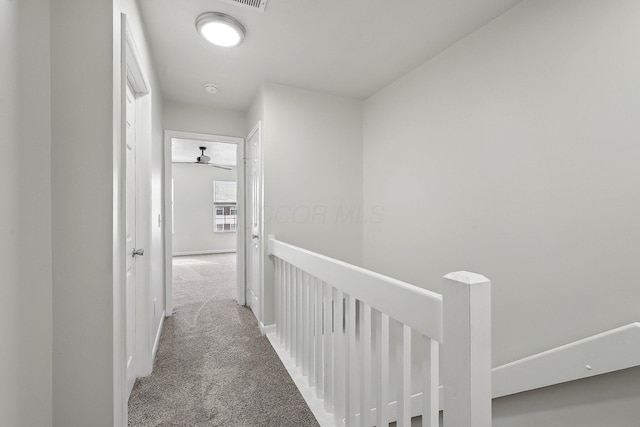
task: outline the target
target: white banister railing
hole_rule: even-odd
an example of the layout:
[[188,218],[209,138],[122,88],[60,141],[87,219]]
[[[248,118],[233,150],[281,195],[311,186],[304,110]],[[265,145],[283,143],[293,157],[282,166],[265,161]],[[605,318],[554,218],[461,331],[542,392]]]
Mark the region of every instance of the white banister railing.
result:
[[[412,406],[412,390],[419,390],[423,427],[439,426],[439,388],[440,384],[439,347],[443,344],[444,423],[445,427],[483,427],[491,425],[491,365],[490,282],[481,275],[465,272],[452,273],[445,276],[442,295],[279,241],[270,235],[268,248],[275,265],[275,332],[268,337],[322,426],[385,426],[396,420],[398,426],[410,427],[415,410]],[[419,361],[411,356],[420,353]]]

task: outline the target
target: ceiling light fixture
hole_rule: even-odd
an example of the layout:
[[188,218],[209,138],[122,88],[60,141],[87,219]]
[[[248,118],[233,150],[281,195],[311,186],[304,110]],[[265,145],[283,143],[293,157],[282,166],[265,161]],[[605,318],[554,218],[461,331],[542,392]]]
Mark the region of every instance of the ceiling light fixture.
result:
[[213,44],[224,47],[234,47],[239,45],[243,40],[245,36],[245,28],[236,19],[231,16],[217,12],[207,12],[200,15],[196,20],[196,28],[200,35]]

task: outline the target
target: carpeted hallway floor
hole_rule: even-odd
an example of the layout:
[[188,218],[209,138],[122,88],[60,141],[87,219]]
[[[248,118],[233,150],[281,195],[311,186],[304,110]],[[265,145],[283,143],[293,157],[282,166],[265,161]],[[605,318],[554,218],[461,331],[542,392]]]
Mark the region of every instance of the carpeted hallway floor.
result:
[[138,380],[135,385],[129,401],[129,426],[208,426],[251,427],[318,426],[317,422],[265,337],[261,336],[256,320],[249,309],[237,305],[235,298],[235,254],[174,257],[173,269],[174,316],[166,318],[152,375]]

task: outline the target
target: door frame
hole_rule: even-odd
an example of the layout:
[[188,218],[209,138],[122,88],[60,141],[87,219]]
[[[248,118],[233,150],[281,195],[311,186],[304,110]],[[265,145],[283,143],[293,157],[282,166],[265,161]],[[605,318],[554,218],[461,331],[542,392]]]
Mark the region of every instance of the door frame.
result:
[[238,304],[245,305],[245,245],[244,241],[245,235],[245,189],[244,178],[245,172],[244,151],[245,139],[240,137],[172,130],[164,130],[164,137],[163,195],[164,227],[164,254],[165,286],[165,317],[171,316],[173,312],[172,273],[172,225],[173,221],[171,208],[172,192],[172,151],[171,140],[175,138],[214,142],[232,143],[237,145],[237,163],[236,167],[237,191],[237,207],[239,222],[237,228],[237,240],[236,249],[237,265],[236,284],[238,292],[237,297]]
[[[139,247],[150,248],[150,219],[151,206],[148,200],[151,193],[151,120],[152,108],[150,84],[143,67],[132,31],[128,24],[126,14],[120,13],[120,75],[114,78],[114,96],[118,95],[119,104],[115,104],[119,110],[118,139],[114,143],[114,176],[116,180],[114,198],[114,285],[113,318],[114,419],[126,425],[128,417],[127,409],[128,405],[126,337],[126,257],[131,255],[126,253],[126,196],[127,192],[126,169],[126,114],[127,108],[126,93],[128,84],[134,93],[137,124],[136,131],[136,202],[143,201],[136,210],[136,240]],[[147,345],[150,340],[149,315],[150,311],[149,290],[149,256],[140,257],[136,275],[136,343],[134,371],[137,378],[151,372],[152,357],[151,346]]]
[[[245,162],[248,151],[247,145],[252,137],[257,134],[260,147],[260,204],[259,227],[260,231],[259,248],[258,285],[258,313],[255,313],[258,321],[261,332],[265,333],[264,316],[265,305],[264,298],[264,273],[265,241],[264,236],[265,232],[264,221],[264,159],[263,155],[264,151],[262,145],[262,130],[261,119],[256,124],[248,134],[245,140]],[[250,195],[250,182],[245,179],[245,207],[246,205],[246,200]],[[249,212],[246,212],[244,225],[246,230],[249,220],[248,218]],[[247,284],[245,279],[244,294],[246,300],[247,288]],[[245,176],[249,169],[245,166],[244,172]],[[248,255],[248,250],[245,253],[245,260]],[[245,261],[245,266],[248,266],[248,262]],[[245,245],[250,244],[246,240]]]

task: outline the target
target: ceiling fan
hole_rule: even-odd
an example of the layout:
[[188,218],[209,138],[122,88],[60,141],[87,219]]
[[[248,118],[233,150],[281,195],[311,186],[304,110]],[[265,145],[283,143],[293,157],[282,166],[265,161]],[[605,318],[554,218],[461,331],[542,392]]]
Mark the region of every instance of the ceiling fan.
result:
[[198,147],[201,151],[201,156],[198,156],[197,159],[196,164],[201,164],[216,167],[222,169],[228,170],[232,170],[231,166],[224,165],[212,163],[210,163],[211,158],[208,156],[204,154],[204,153],[207,148],[208,147],[202,146]]

